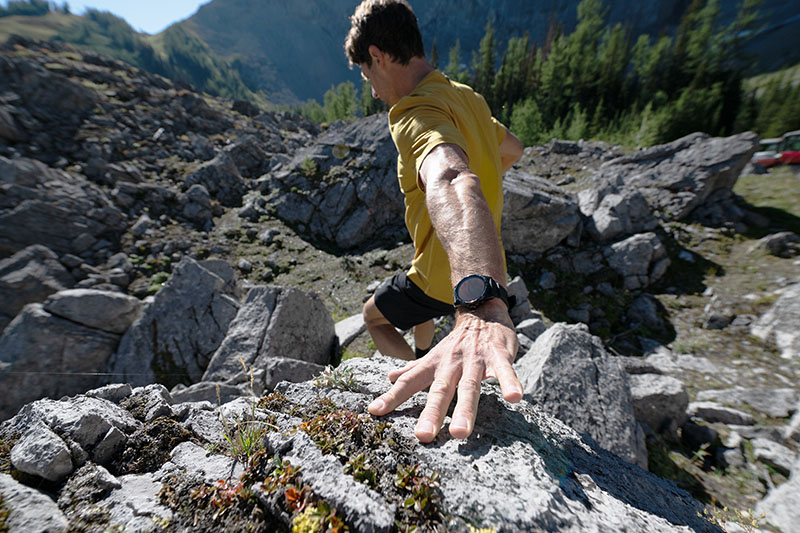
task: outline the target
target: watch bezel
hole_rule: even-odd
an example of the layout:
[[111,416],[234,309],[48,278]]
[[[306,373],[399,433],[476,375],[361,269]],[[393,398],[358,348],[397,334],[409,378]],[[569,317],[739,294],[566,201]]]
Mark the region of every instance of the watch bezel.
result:
[[[461,279],[454,289],[454,298],[456,306],[462,305],[470,309],[473,309],[479,306],[485,299],[489,286],[489,277],[476,274],[472,274]],[[483,288],[480,294],[475,299],[467,300],[461,297],[460,292],[461,288],[468,282],[475,278],[480,279],[483,284]]]

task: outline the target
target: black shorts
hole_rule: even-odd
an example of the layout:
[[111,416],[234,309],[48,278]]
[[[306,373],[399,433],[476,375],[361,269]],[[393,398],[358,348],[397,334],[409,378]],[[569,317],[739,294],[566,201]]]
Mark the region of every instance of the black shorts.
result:
[[434,318],[453,313],[454,307],[431,297],[427,295],[407,277],[404,271],[393,276],[390,280],[379,287],[374,294],[374,300],[378,309],[389,322],[398,329],[405,330]]

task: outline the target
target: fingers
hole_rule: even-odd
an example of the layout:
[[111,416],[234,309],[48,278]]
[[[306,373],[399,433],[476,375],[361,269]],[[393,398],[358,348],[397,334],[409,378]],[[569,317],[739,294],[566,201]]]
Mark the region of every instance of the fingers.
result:
[[417,392],[425,388],[431,383],[433,369],[429,370],[425,367],[417,365],[411,368],[405,373],[400,376],[389,390],[369,404],[368,408],[368,412],[375,416],[382,416],[392,411]]
[[465,439],[472,433],[477,412],[481,389],[481,383],[483,376],[483,367],[471,366],[462,376],[458,384],[458,400],[452,416],[449,431],[454,438]]
[[455,393],[455,384],[458,379],[458,375],[450,375],[442,377],[437,377],[431,384],[427,399],[426,405],[419,417],[415,430],[415,435],[421,442],[426,443],[431,442],[437,435],[446,415],[449,406]]
[[416,367],[419,361],[417,360],[408,362],[403,368],[393,370],[389,372],[388,377],[391,383],[395,383],[399,377]]
[[523,398],[523,389],[510,362],[504,358],[496,358],[493,363],[491,375],[498,379],[504,399],[511,403],[517,403]]

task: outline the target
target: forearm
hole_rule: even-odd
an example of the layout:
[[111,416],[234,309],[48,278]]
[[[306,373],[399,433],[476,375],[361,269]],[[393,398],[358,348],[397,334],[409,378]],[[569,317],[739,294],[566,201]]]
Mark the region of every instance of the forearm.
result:
[[504,286],[506,277],[501,246],[491,212],[480,188],[480,179],[466,167],[455,165],[455,168],[447,168],[430,177],[427,183],[426,198],[428,210],[432,223],[449,259],[451,272],[451,280],[454,286],[460,279],[471,274],[489,275]]

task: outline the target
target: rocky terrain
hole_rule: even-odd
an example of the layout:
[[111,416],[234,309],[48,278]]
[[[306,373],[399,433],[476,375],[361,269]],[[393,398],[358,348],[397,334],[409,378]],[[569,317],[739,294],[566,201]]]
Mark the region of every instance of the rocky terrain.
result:
[[[398,362],[376,355],[360,318],[361,303],[389,274],[406,267],[411,257],[394,173],[395,155],[383,115],[320,129],[298,117],[198,95],[116,61],[59,45],[11,39],[0,57],[0,521],[10,531],[204,530],[383,531],[399,530],[508,531],[791,531],[800,507],[800,335],[800,213],[796,212],[797,176],[789,171],[741,175],[758,142],[751,133],[716,139],[699,133],[639,152],[596,142],[555,141],[530,149],[505,179],[503,235],[520,349],[515,366],[526,392],[522,403],[507,405],[491,382],[485,384],[474,436],[460,442],[443,433],[429,446],[413,439],[413,422],[424,402],[424,392],[382,420],[367,416],[364,406],[387,387],[386,372]],[[438,337],[447,333],[449,320],[438,323]]]

